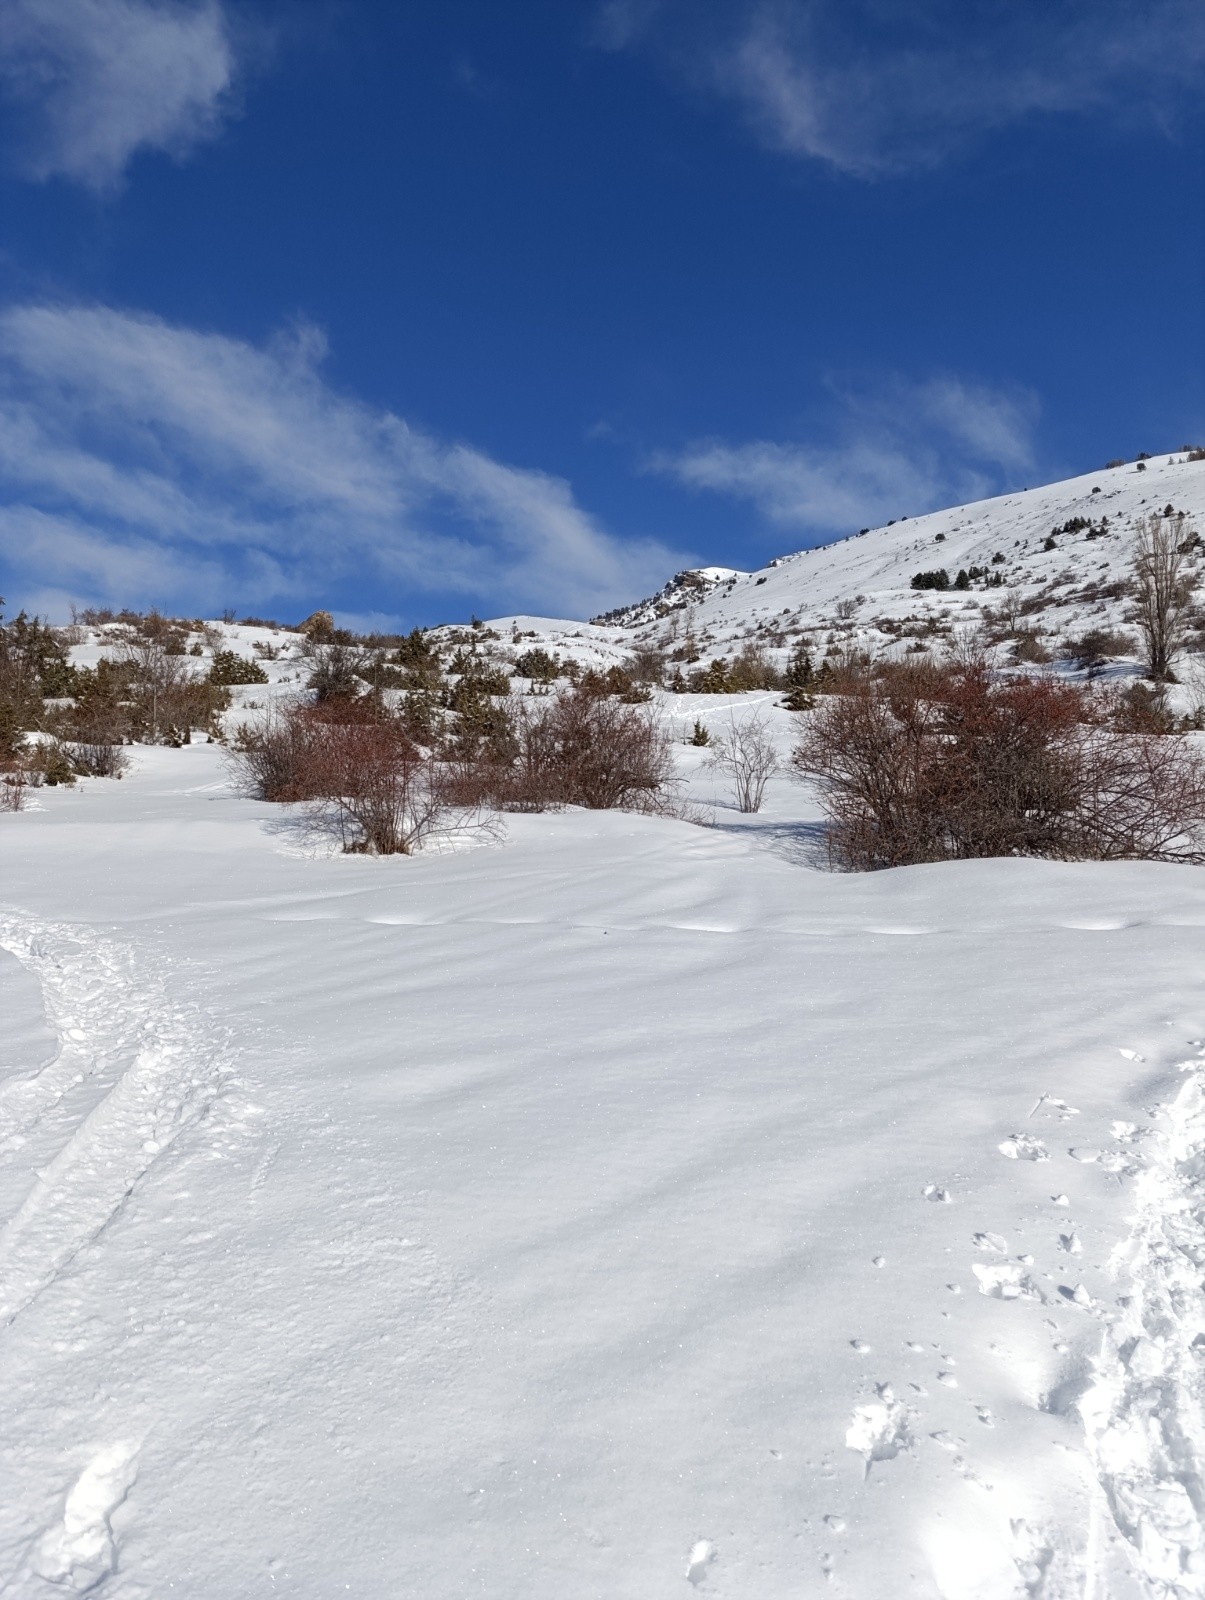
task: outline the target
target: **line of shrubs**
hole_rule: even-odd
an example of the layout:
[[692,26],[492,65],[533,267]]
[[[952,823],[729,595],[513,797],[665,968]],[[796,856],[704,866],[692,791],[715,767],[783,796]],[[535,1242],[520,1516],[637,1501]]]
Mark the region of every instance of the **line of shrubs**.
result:
[[380,694],[330,695],[316,701],[276,706],[262,725],[242,728],[232,744],[231,761],[242,792],[266,801],[303,802],[336,830],[345,849],[380,854],[412,853],[429,835],[462,824],[466,815],[483,809],[541,811],[573,804],[589,808],[663,809],[668,802],[672,763],[670,734],[643,706],[627,704],[595,685],[579,684],[549,695],[495,702],[487,727],[460,716],[424,744],[403,706],[395,712]]

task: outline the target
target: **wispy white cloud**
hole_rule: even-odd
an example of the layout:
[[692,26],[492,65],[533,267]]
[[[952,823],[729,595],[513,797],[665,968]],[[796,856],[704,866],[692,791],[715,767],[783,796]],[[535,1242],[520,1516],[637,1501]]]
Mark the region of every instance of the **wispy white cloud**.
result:
[[217,132],[229,108],[236,63],[228,23],[219,0],[0,0],[0,89],[19,114],[21,133],[14,156],[25,175],[41,180],[58,174],[100,190],[114,185],[137,150],[158,148],[179,156]]
[[663,0],[654,14],[640,9],[634,0],[615,0],[598,15],[602,41],[611,48],[650,47],[674,62],[698,87],[734,102],[766,143],[778,149],[864,179],[940,162],[986,132],[1040,116],[1096,112],[1111,116],[1140,114],[1167,124],[1196,95],[1205,58],[1205,14],[1197,0],[1152,0],[1137,12],[1122,0],[1067,0],[1063,3],[1001,5],[992,0],[920,0],[903,10],[882,0],[765,0],[755,5],[725,0],[704,8]]
[[631,45],[646,32],[664,7],[664,0],[601,0],[594,14],[592,31],[594,43],[601,48],[609,50],[621,50]]
[[616,539],[576,504],[568,483],[540,471],[509,466],[464,443],[449,443],[339,393],[321,376],[324,340],[313,327],[294,328],[263,347],[109,308],[33,305],[0,313],[0,547],[8,553],[9,590],[52,588],[79,598],[184,605],[307,603],[342,590],[405,614],[426,594],[460,595],[493,608],[589,615],[660,582],[685,556],[654,541]]
[[839,418],[831,438],[823,442],[758,440],[734,444],[719,440],[699,441],[681,451],[653,456],[649,468],[694,489],[718,492],[750,503],[768,522],[808,541],[992,494],[1010,477],[1033,466],[1032,430],[1037,416],[1037,400],[1025,391],[1006,391],[945,376],[914,385],[895,379],[874,388],[837,391]]

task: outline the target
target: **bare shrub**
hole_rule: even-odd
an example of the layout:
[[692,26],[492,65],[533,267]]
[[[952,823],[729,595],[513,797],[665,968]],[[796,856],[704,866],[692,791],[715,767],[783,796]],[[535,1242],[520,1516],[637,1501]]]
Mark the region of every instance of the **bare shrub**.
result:
[[557,696],[548,707],[548,730],[553,746],[553,763],[564,802],[594,809],[648,807],[673,773],[670,734],[639,706],[596,697],[577,688]]
[[1175,727],[1175,718],[1170,710],[1165,686],[1159,683],[1135,681],[1101,699],[1102,714],[1113,731],[1129,734],[1156,735],[1171,733]]
[[662,683],[665,677],[667,657],[666,651],[662,646],[652,643],[642,643],[635,646],[626,664],[626,670],[635,683],[658,686]]
[[672,773],[671,736],[643,708],[597,692],[597,685],[587,682],[547,698],[515,700],[508,710],[505,730],[479,742],[472,750],[461,749],[447,767],[447,793],[461,804],[491,803],[506,809],[537,811],[574,804],[591,809],[646,809],[659,804]]
[[872,675],[871,659],[866,652],[851,648],[840,648],[830,652],[823,660],[815,679],[815,687],[824,693],[838,695],[857,692]]
[[995,681],[983,664],[953,664],[937,688],[895,679],[868,680],[855,692],[826,700],[816,712],[800,718],[800,741],[793,760],[797,771],[815,780],[830,818],[829,847],[835,864],[860,870],[937,860],[1004,855],[1034,855],[1065,859],[1205,860],[1205,763],[1184,737],[1114,731],[1086,689],[1031,678]]
[[236,733],[231,746],[230,761],[237,787],[247,796],[264,801],[284,803],[317,798],[319,791],[319,766],[316,749],[318,724],[298,706],[271,708],[263,724],[257,727],[242,726]]
[[360,674],[364,663],[363,653],[355,647],[339,643],[319,643],[306,647],[313,657],[313,667],[307,686],[314,690],[319,702],[334,698],[353,698],[361,688]]
[[133,630],[118,646],[114,664],[125,681],[128,698],[134,709],[132,731],[154,743],[187,743],[192,729],[210,727],[216,714],[230,702],[228,692],[220,685],[209,683],[196,675],[187,657],[168,649],[160,630],[153,628],[151,632]]
[[16,769],[0,773],[0,812],[16,812],[24,809],[27,785],[26,775],[22,770]]
[[1205,763],[1196,749],[1181,735],[1119,735],[1099,733],[1088,736],[1082,768],[1083,783],[1073,820],[1072,842],[1079,847],[1065,853],[1091,859],[1147,859],[1196,863],[1205,860]]
[[79,775],[101,778],[120,778],[126,770],[128,763],[123,749],[119,744],[104,742],[74,741],[69,745],[71,759]]
[[1024,595],[1021,589],[1015,585],[1007,588],[997,604],[998,615],[1005,629],[1010,633],[1016,630],[1023,614]]
[[323,708],[295,705],[274,711],[259,729],[240,729],[230,759],[240,788],[255,798],[281,802],[309,802],[318,818],[333,827],[346,851],[376,854],[411,854],[447,819],[448,801],[433,759],[410,740],[400,723],[355,702],[355,714],[336,717],[322,715]]
[[395,723],[364,723],[318,724],[320,732],[314,748],[319,761],[317,804],[337,823],[344,850],[382,855],[413,853],[444,820],[447,807],[429,757],[410,741]]
[[1097,678],[1110,658],[1132,654],[1135,641],[1127,635],[1100,627],[1087,629],[1081,636],[1064,640],[1058,652],[1061,657],[1087,673],[1090,681]]
[[1013,653],[1014,659],[1018,664],[1031,665],[1047,664],[1052,660],[1051,653],[1042,642],[1035,630],[1018,630],[1015,635],[1015,640]]
[[719,737],[706,765],[724,774],[729,779],[737,808],[741,813],[756,813],[760,811],[767,783],[779,767],[779,759],[771,733],[771,721],[760,713],[739,721],[730,714],[728,730]]
[[1185,570],[1185,545],[1192,530],[1182,514],[1173,520],[1152,512],[1138,523],[1133,560],[1135,585],[1136,621],[1141,634],[1148,673],[1156,681],[1169,681],[1172,663],[1181,648],[1188,625],[1187,614],[1192,594],[1191,583]]

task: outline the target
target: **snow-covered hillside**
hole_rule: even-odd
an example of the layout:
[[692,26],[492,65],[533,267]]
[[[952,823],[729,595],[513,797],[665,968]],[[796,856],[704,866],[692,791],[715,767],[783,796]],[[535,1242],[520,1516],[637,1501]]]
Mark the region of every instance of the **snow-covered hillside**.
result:
[[[713,568],[696,588],[677,579],[658,595],[588,625],[528,617],[500,619],[491,625],[505,636],[518,628],[535,641],[585,660],[614,661],[640,642],[680,643],[689,629],[704,661],[756,642],[783,657],[792,640],[808,636],[822,655],[830,643],[881,653],[902,652],[931,616],[956,626],[971,625],[1006,602],[1027,605],[1025,621],[1054,639],[1093,626],[1116,628],[1124,623],[1126,604],[1111,588],[1129,574],[1135,520],[1153,511],[1184,512],[1205,540],[1205,461],[1191,461],[1182,453],[1106,469],[1059,483],[897,522],[841,541],[780,558],[764,569],[749,573]],[[978,567],[995,581],[974,578],[968,591],[914,591],[910,584],[915,573],[945,568],[951,580]],[[1198,572],[1205,548],[1198,548],[1191,567]]]

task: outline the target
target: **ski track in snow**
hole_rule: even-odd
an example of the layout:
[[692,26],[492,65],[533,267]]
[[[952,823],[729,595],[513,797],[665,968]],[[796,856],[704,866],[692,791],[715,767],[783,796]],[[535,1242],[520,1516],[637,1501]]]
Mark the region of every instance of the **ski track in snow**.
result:
[[1114,1253],[1110,1268],[1124,1281],[1119,1316],[1105,1327],[1093,1384],[1077,1402],[1095,1469],[1112,1519],[1123,1536],[1148,1593],[1159,1600],[1184,1600],[1205,1595],[1205,1208],[1205,1062],[1199,1059],[1182,1064],[1191,1074],[1166,1113],[1168,1127],[1149,1140],[1147,1159],[1136,1184],[1138,1214],[1132,1235]]
[[[142,1179],[181,1133],[204,1117],[232,1070],[232,1044],[190,1005],[173,1002],[150,960],[84,927],[54,924],[12,914],[0,916],[0,945],[34,970],[41,982],[47,1019],[60,1040],[55,1058],[39,1071],[0,1084],[0,1160],[14,1158],[35,1131],[58,1144],[57,1152],[35,1175],[31,1189],[0,1230],[0,1330],[26,1309],[113,1220]],[[73,1108],[90,1079],[96,1092],[83,1117]]]

